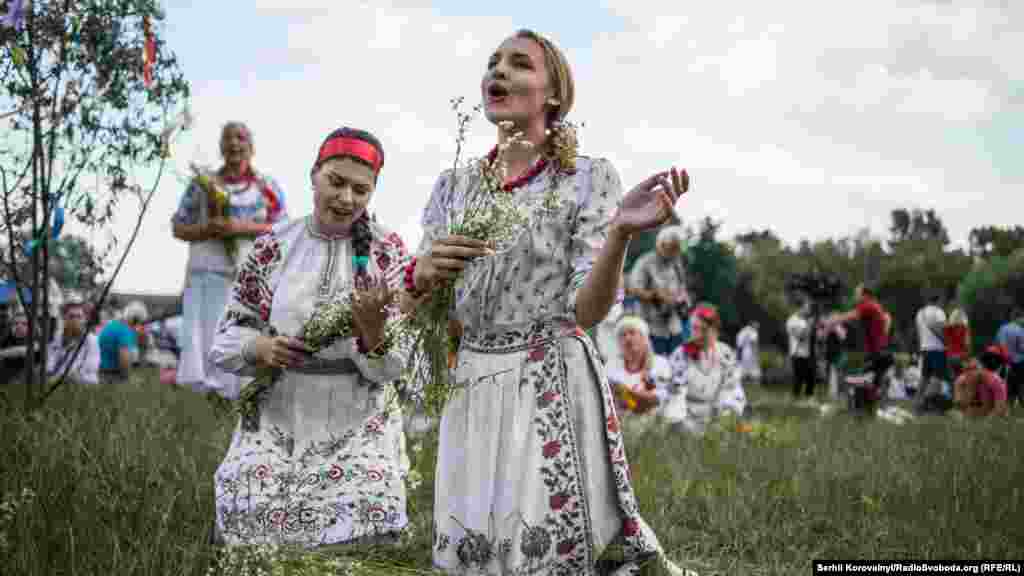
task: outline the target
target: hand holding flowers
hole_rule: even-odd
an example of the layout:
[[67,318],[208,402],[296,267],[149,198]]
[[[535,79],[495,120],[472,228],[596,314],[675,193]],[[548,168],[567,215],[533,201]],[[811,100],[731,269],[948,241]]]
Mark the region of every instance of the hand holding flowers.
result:
[[421,291],[430,291],[439,280],[453,281],[461,274],[470,259],[494,254],[487,242],[458,235],[452,235],[435,240],[432,244],[430,253],[418,258],[414,274],[415,287]]

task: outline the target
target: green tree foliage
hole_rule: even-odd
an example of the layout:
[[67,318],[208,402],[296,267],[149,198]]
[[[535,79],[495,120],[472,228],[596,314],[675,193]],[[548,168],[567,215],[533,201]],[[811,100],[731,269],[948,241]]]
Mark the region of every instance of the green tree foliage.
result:
[[734,298],[739,279],[737,259],[733,245],[717,239],[721,224],[707,217],[700,222],[696,241],[689,247],[688,262],[688,273],[691,277],[690,290],[698,301],[707,301],[717,306],[723,323],[723,333],[728,334],[735,334],[739,329],[740,318]]
[[[154,182],[148,196],[135,180],[136,169],[157,169],[157,183],[165,161],[165,129],[190,91],[174,56],[157,33],[164,14],[156,0],[38,0],[25,4],[25,19],[19,27],[0,27],[0,173],[2,230],[7,251],[3,258],[7,272],[20,285],[44,296],[31,299],[29,333],[34,342],[44,342],[49,336],[46,322],[36,331],[37,306],[47,307],[45,292],[37,289],[48,284],[55,220],[63,209],[63,219],[93,229],[109,226],[121,199],[135,197],[140,203],[139,223],[156,186]],[[144,54],[151,56],[150,78],[144,72]],[[46,376],[40,368],[39,374],[29,373],[30,383]]]
[[972,229],[969,234],[970,251],[971,255],[986,258],[993,256],[999,256],[1008,257],[1017,250],[1024,248],[1024,227],[1018,225],[1011,228],[1005,228],[993,226],[983,226]]
[[973,339],[972,345],[976,351],[991,342],[1001,324],[1008,320],[1014,305],[1024,305],[1024,247],[1007,256],[992,255],[988,260],[979,260],[970,272],[966,274],[959,286],[958,298],[963,305],[970,321]]

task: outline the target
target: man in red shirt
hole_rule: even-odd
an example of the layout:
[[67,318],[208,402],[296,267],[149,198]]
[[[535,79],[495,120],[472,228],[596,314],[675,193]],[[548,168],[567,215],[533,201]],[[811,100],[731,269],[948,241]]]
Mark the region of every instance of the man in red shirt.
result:
[[883,394],[882,385],[884,376],[895,361],[889,349],[889,333],[892,321],[891,315],[878,302],[874,290],[860,283],[856,288],[855,293],[858,302],[854,309],[847,312],[833,315],[826,319],[825,324],[827,329],[838,323],[844,323],[856,320],[860,321],[864,339],[864,350],[867,371],[874,373],[872,386],[868,388],[858,388],[854,403],[856,408],[863,408],[869,402],[880,400]]

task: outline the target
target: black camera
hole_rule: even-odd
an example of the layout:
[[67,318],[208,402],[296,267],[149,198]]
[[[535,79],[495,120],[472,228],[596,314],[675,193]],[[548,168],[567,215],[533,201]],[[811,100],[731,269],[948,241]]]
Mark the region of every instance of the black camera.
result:
[[801,292],[807,295],[815,301],[832,301],[837,300],[841,289],[841,282],[835,274],[822,274],[821,273],[800,273],[792,275],[787,281],[786,286],[789,291],[796,292]]

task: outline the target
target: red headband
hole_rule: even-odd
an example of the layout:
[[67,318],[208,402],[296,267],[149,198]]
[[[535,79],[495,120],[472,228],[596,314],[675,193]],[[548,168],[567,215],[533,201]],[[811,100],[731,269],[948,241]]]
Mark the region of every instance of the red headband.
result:
[[317,162],[318,164],[329,158],[340,156],[351,156],[364,161],[371,165],[375,174],[379,172],[383,162],[376,148],[372,145],[362,140],[344,137],[338,137],[329,140],[322,145],[319,153]]
[[696,307],[694,314],[699,317],[707,321],[713,322],[717,321],[717,313],[710,308],[704,306]]

